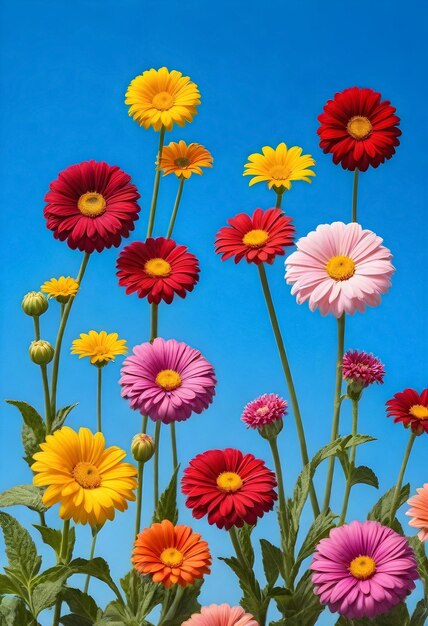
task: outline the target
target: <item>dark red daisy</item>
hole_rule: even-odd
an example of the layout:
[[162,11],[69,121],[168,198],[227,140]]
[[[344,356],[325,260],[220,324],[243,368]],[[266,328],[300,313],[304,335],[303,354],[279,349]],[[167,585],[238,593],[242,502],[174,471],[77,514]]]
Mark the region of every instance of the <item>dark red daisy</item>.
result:
[[187,496],[186,506],[192,510],[193,517],[199,519],[207,515],[208,523],[227,530],[234,526],[242,527],[244,523],[254,525],[261,516],[272,509],[277,498],[275,474],[267,468],[262,460],[257,459],[251,454],[244,454],[238,450],[229,448],[224,450],[211,450],[198,455],[192,460],[184,472],[182,480],[182,492]]
[[394,423],[401,422],[407,427],[410,427],[418,436],[424,432],[428,432],[428,388],[424,389],[420,395],[416,390],[407,387],[404,391],[396,393],[386,404],[388,417],[394,417]]
[[284,247],[293,245],[293,238],[295,231],[291,218],[285,215],[281,209],[275,208],[264,210],[257,208],[252,215],[241,213],[228,220],[229,226],[221,228],[217,234],[215,243],[216,247],[216,253],[221,254],[223,261],[235,256],[235,263],[239,262],[245,257],[248,263],[252,262],[258,265],[263,262],[272,264],[276,256],[285,254]]
[[67,242],[70,247],[89,253],[120,245],[121,237],[127,237],[134,228],[134,223],[137,219],[140,208],[137,201],[140,196],[135,185],[130,183],[131,178],[117,166],[111,166],[104,162],[88,161],[70,166],[60,173],[57,179],[50,184],[50,190],[45,197],[46,204],[44,212],[48,228],[54,232],[54,237]]
[[186,292],[192,291],[199,278],[199,267],[197,257],[189,253],[187,247],[176,244],[174,240],[160,237],[155,239],[149,238],[144,242],[134,242],[122,249],[117,262],[119,284],[126,287],[126,294],[135,293],[141,298],[148,297],[148,302],[157,304],[162,300],[170,304],[176,294],[184,299]]
[[324,112],[317,117],[321,124],[317,131],[320,138],[320,146],[325,153],[332,153],[334,164],[340,163],[344,169],[366,171],[369,166],[375,167],[392,157],[399,142],[398,137],[402,134],[398,126],[400,119],[395,113],[396,109],[390,105],[389,100],[381,101],[381,94],[369,88],[352,87],[335,94],[334,99],[328,101],[324,107]]

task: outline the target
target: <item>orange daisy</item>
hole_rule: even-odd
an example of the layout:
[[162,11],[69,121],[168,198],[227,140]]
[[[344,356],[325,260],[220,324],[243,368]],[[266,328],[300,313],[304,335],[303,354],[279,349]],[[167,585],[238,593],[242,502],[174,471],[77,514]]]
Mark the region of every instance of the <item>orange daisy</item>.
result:
[[193,532],[190,527],[182,525],[175,526],[168,520],[164,520],[160,523],[155,523],[149,528],[144,529],[136,538],[131,560],[136,570],[143,575],[151,575],[153,582],[161,583],[165,588],[169,588],[176,583],[182,587],[194,584],[195,580],[203,578],[204,574],[210,574],[211,556],[207,542],[201,539],[201,535]]
[[203,175],[201,167],[212,167],[213,162],[213,158],[209,151],[203,146],[197,143],[192,143],[188,145],[182,140],[178,142],[172,142],[163,148],[160,163],[160,169],[164,172],[164,176],[174,173],[177,177],[181,177],[187,179],[193,174]]

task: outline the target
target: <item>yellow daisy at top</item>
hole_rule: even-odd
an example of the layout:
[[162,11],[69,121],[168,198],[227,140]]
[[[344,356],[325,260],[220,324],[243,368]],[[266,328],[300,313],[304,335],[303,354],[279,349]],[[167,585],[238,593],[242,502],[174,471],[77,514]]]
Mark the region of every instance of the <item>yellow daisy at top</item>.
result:
[[52,435],[48,435],[45,442],[40,445],[41,451],[33,455],[35,462],[31,467],[35,474],[33,481],[34,485],[47,488],[43,495],[43,503],[48,507],[60,502],[59,516],[63,519],[72,519],[77,523],[99,525],[114,518],[115,510],[123,511],[127,509],[127,501],[135,500],[134,490],[137,486],[136,469],[132,464],[120,462],[126,457],[126,452],[117,446],[105,447],[105,440],[103,434],[99,432],[93,434],[88,428],[80,428],[79,433],[66,426],[58,430]]
[[133,79],[127,89],[125,102],[129,107],[129,115],[141,126],[147,129],[152,126],[156,132],[163,126],[170,131],[174,124],[184,126],[186,122],[191,122],[197,112],[196,106],[200,104],[200,95],[197,85],[190,80],[190,78],[175,70],[169,71],[165,66],[158,70],[150,69]]
[[250,187],[259,182],[267,182],[269,189],[273,188],[276,192],[282,194],[286,189],[291,189],[291,181],[302,180],[311,183],[310,177],[316,174],[309,168],[315,165],[315,162],[311,155],[302,155],[302,148],[295,146],[288,148],[285,143],[280,143],[276,149],[266,146],[262,148],[262,154],[258,153],[251,154],[248,158],[243,175],[253,176],[249,183]]
[[112,333],[109,334],[105,331],[97,332],[92,330],[87,333],[81,333],[80,338],[73,340],[72,345],[71,353],[79,355],[79,358],[89,357],[91,364],[101,367],[114,360],[115,356],[122,355],[127,353],[126,340],[118,339],[118,333]]
[[172,142],[163,148],[160,163],[160,169],[164,172],[164,176],[174,173],[178,177],[188,179],[193,173],[203,175],[201,167],[212,167],[213,159],[209,151],[203,146],[197,143],[192,143],[188,145],[181,139],[178,143]]
[[60,303],[66,303],[70,298],[75,297],[79,289],[79,283],[74,278],[62,276],[57,279],[53,278],[46,282],[41,286],[41,290],[48,295],[49,298],[53,298]]

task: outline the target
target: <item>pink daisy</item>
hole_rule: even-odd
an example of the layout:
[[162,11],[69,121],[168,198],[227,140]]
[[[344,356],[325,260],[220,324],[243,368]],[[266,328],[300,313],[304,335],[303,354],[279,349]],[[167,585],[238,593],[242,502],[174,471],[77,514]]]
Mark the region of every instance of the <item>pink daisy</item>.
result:
[[254,429],[263,427],[283,418],[286,414],[287,410],[287,402],[275,394],[264,394],[245,406],[241,419],[247,426]]
[[160,420],[165,423],[187,420],[192,412],[200,413],[209,406],[215,393],[216,380],[213,367],[199,352],[186,344],[173,339],[167,340],[157,338],[151,343],[147,342],[135,347],[132,355],[125,359],[121,371],[122,396],[129,400],[131,408],[139,410],[142,414],[147,415],[154,421]]
[[357,310],[363,312],[367,305],[376,306],[380,304],[381,296],[387,292],[391,284],[391,277],[394,271],[391,261],[392,256],[390,250],[380,244],[384,241],[370,230],[364,230],[356,223],[335,222],[321,225],[297,242],[297,250],[289,256],[286,262],[286,272],[285,276],[287,283],[293,285],[292,290],[299,304],[309,300],[309,307],[311,311],[319,308],[322,315],[332,313],[337,319],[344,313],[354,314]]
[[321,540],[318,545],[310,568],[313,572],[312,579],[315,593],[319,596],[321,603],[327,605],[332,612],[337,612],[349,619],[372,618],[380,614],[385,613],[404,600],[415,587],[414,580],[418,578],[417,563],[413,552],[406,539],[393,530],[374,521],[354,522],[332,529],[329,537]]
[[343,378],[349,383],[354,383],[363,388],[375,383],[383,384],[383,379],[385,374],[385,370],[384,366],[380,360],[372,355],[363,351],[349,350],[344,354],[343,361]]
[[245,612],[244,608],[238,607],[231,607],[227,604],[217,605],[213,604],[202,608],[200,613],[192,615],[190,619],[184,622],[181,626],[259,626],[258,623],[251,614]]
[[422,488],[417,488],[417,494],[408,500],[408,504],[412,507],[405,514],[413,518],[409,521],[409,525],[420,530],[418,534],[419,539],[423,542],[428,539],[428,483],[425,483]]

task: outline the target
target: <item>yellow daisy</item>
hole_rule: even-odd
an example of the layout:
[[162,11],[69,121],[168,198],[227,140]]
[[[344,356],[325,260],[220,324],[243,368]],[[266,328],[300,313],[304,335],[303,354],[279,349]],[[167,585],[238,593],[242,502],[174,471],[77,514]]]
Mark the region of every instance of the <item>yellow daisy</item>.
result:
[[201,167],[212,167],[213,159],[209,151],[203,146],[196,143],[192,143],[188,145],[181,139],[178,143],[172,142],[163,148],[160,163],[160,169],[164,171],[164,176],[174,173],[178,177],[188,179],[193,173],[203,175]]
[[79,289],[79,283],[74,278],[62,276],[57,279],[53,278],[46,282],[41,286],[41,290],[48,295],[49,298],[53,298],[60,303],[66,303],[70,298],[75,297]]
[[108,333],[105,331],[98,332],[91,330],[88,334],[84,333],[80,333],[80,338],[73,340],[72,345],[71,353],[79,355],[79,358],[89,357],[91,364],[101,367],[114,360],[115,356],[122,355],[127,353],[126,340],[118,339],[118,333]]
[[283,142],[278,145],[276,149],[266,146],[262,148],[262,154],[258,153],[251,154],[248,158],[249,162],[245,164],[245,170],[243,174],[253,176],[249,183],[250,186],[260,182],[266,181],[270,190],[273,188],[276,192],[281,194],[287,189],[291,189],[291,181],[302,180],[311,183],[310,177],[316,174],[309,168],[315,165],[315,162],[311,155],[302,155],[302,148],[295,146],[288,148]]
[[142,126],[147,129],[152,126],[156,132],[163,126],[168,130],[172,129],[174,123],[184,127],[186,121],[190,123],[197,112],[196,106],[200,104],[200,95],[197,85],[190,80],[190,78],[175,70],[169,71],[165,66],[158,70],[150,69],[133,79],[127,89],[125,102],[129,107],[129,115]]
[[131,501],[135,500],[134,490],[137,486],[136,469],[132,464],[120,462],[126,455],[125,451],[116,446],[106,448],[103,434],[99,432],[93,434],[88,428],[80,428],[79,433],[66,426],[46,438],[45,442],[39,445],[42,451],[32,455],[36,462],[31,466],[35,474],[33,481],[35,485],[47,488],[43,495],[43,503],[48,507],[60,502],[59,516],[63,519],[72,519],[77,523],[99,525],[114,518],[115,510],[123,511],[127,509],[127,500]]

